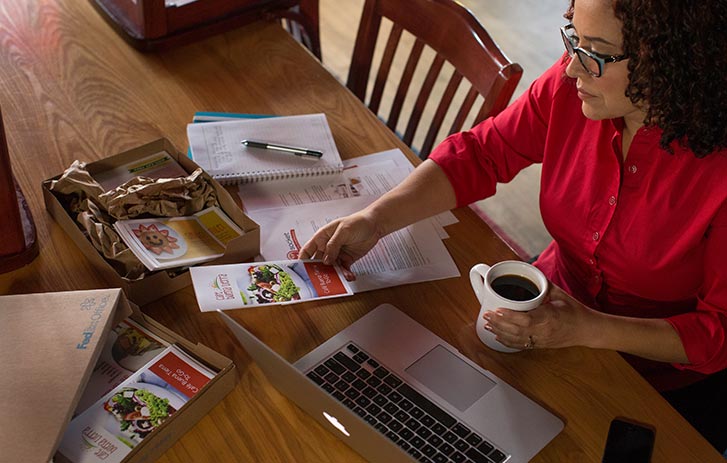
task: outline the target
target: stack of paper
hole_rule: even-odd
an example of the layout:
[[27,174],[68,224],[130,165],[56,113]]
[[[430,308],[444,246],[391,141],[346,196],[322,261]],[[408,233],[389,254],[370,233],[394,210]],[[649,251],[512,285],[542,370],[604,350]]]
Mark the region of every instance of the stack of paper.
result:
[[[246,213],[261,226],[261,259],[269,261],[297,259],[300,248],[319,228],[332,221],[360,210],[401,182],[415,168],[398,148],[348,160],[342,161],[343,171],[331,175],[290,178],[261,182],[240,184],[238,190]],[[383,238],[369,254],[354,264],[352,270],[357,279],[349,284],[354,293],[397,285],[455,277],[461,275],[442,241],[448,237],[444,227],[458,221],[450,211],[407,227]],[[270,125],[273,119],[290,120],[268,116],[220,113],[197,113],[192,124],[187,127],[194,158],[219,157],[223,151],[214,144],[206,143],[216,148],[198,148],[202,126],[208,126],[207,133],[214,127],[215,121],[253,120],[244,126]],[[300,130],[294,127],[290,133],[279,136],[301,137]],[[233,127],[230,122],[217,122],[219,129]]]
[[150,270],[187,266],[212,260],[223,255],[227,244],[244,233],[219,207],[210,207],[188,217],[154,217],[142,219],[119,220],[114,223],[114,227],[123,241],[142,263]]
[[164,350],[168,343],[144,329],[130,319],[125,319],[112,329],[103,348],[76,409],[74,416],[84,411],[106,394],[116,387]]
[[120,462],[153,431],[160,426],[194,396],[214,377],[214,373],[172,344],[143,367],[72,420],[63,437],[59,450],[63,455],[76,463],[95,462]]
[[[239,192],[247,214],[258,223],[263,231],[261,239],[261,254],[265,260],[296,259],[300,248],[319,228],[332,221],[360,210],[402,181],[414,168],[400,150],[391,150],[344,161],[344,172],[336,176],[240,185]],[[410,283],[457,277],[460,273],[442,241],[447,235],[443,227],[457,221],[451,211],[432,218],[424,220],[384,237],[368,254],[351,267],[357,280],[350,282],[352,290],[358,292]]]

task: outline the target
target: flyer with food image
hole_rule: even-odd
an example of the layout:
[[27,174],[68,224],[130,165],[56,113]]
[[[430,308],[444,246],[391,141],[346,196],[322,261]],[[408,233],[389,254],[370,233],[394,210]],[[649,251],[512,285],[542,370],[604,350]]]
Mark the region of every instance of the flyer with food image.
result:
[[108,337],[77,406],[74,415],[80,414],[103,396],[120,384],[135,372],[143,367],[165,349],[168,343],[144,329],[130,319],[126,319],[121,322],[110,331]]
[[102,462],[118,463],[151,433],[177,412],[214,377],[215,373],[190,357],[174,345],[170,345],[138,371],[121,384],[105,395],[79,415],[72,419],[64,434],[59,449],[64,456],[75,463]]
[[167,218],[160,217],[144,219],[118,220],[114,223],[114,227],[124,242],[149,270],[153,270],[190,265],[208,261],[224,255],[227,243],[245,233],[217,207],[210,207],[191,216]]
[[190,269],[194,289],[201,311],[225,310],[253,306],[276,304],[288,304],[309,300],[344,296],[353,294],[339,267],[327,265],[319,261],[286,260],[282,261],[260,262],[253,263],[195,267]]

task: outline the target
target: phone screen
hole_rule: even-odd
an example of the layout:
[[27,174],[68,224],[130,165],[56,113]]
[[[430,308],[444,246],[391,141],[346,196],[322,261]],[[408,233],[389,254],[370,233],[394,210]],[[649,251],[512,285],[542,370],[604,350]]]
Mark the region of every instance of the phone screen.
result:
[[654,440],[654,433],[653,429],[631,422],[618,419],[614,419],[611,423],[602,460],[602,463],[650,463]]

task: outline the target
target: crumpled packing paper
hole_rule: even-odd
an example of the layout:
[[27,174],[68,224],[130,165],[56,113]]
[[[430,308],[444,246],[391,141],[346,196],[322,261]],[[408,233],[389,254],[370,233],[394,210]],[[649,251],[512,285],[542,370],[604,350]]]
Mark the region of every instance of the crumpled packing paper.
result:
[[120,238],[113,227],[115,221],[121,219],[131,219],[144,215],[163,217],[174,217],[191,215],[204,209],[218,204],[216,193],[212,186],[202,175],[202,169],[197,169],[186,177],[158,179],[152,179],[145,177],[137,177],[109,191],[105,191],[93,178],[86,169],[86,164],[75,160],[59,179],[51,182],[50,189],[55,193],[67,196],[69,201],[67,206],[71,213],[77,214],[76,220],[94,246],[109,262],[121,276],[129,280],[137,280],[143,278],[146,271],[145,267]]

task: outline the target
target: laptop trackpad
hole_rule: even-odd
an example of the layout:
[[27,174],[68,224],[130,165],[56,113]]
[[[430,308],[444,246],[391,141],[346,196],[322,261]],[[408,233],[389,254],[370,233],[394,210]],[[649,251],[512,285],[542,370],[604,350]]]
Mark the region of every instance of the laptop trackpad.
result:
[[463,412],[497,384],[488,378],[445,348],[439,345],[404,370],[435,393]]

